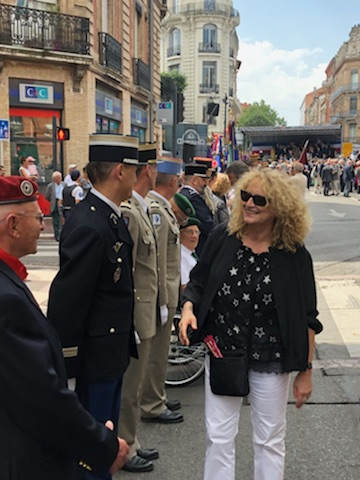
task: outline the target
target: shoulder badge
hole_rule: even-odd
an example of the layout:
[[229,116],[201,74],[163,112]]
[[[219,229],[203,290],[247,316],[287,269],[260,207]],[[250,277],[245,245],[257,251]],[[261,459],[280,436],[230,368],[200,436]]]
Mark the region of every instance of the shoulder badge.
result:
[[154,226],[160,226],[161,224],[161,215],[157,213],[156,214],[152,214],[152,222]]

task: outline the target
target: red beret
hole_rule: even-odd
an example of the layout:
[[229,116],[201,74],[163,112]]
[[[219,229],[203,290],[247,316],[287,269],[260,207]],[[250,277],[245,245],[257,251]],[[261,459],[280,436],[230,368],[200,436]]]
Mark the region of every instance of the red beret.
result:
[[33,181],[20,176],[5,176],[0,178],[0,205],[18,203],[33,201],[38,201],[38,185]]

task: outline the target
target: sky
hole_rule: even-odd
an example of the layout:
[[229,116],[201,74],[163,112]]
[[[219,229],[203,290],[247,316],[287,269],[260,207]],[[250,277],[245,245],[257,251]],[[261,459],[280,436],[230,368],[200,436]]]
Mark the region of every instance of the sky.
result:
[[300,125],[300,108],[306,94],[311,92],[315,87],[320,88],[326,77],[325,70],[330,61],[336,54],[343,43],[349,39],[349,34],[353,26],[360,23],[360,0],[303,0],[299,2],[295,0],[233,0],[233,6],[240,12],[240,24],[237,28],[239,43],[238,59],[242,62],[237,78],[237,95],[240,101],[250,103],[262,100],[276,110],[279,116],[285,118],[288,126]]

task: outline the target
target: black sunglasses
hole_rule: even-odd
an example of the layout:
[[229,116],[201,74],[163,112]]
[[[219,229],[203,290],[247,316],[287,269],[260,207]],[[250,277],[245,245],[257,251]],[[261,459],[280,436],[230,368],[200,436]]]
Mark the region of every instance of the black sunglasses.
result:
[[267,205],[269,203],[269,199],[267,197],[260,195],[253,195],[250,193],[242,189],[240,193],[242,201],[246,202],[251,198],[252,198],[255,205],[263,207]]

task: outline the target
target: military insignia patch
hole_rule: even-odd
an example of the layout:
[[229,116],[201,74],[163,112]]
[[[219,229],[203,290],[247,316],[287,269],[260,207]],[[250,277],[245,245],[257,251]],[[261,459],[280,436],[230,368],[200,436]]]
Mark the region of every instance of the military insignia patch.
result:
[[114,273],[113,277],[114,283],[116,283],[120,280],[121,274],[121,267],[117,267]]
[[112,246],[114,247],[112,247],[115,253],[118,253],[120,250],[123,244],[123,242],[117,242]]
[[154,226],[157,226],[161,225],[161,215],[159,214],[152,214],[152,222]]
[[119,218],[115,213],[111,213],[109,218],[111,219],[114,224],[115,225],[119,224],[118,223]]

